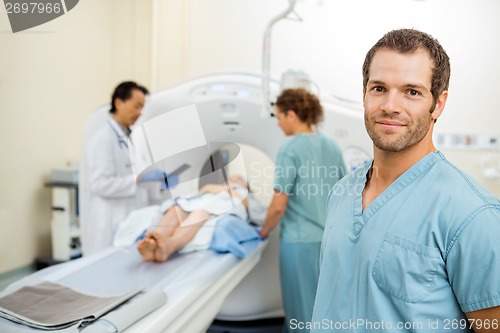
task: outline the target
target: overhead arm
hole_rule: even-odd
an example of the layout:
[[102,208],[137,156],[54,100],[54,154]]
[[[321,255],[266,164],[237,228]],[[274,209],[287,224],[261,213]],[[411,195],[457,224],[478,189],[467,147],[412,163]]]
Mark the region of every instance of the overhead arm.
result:
[[274,25],[281,20],[285,18],[289,18],[290,13],[294,13],[299,21],[302,21],[300,17],[294,12],[294,8],[297,0],[289,0],[289,7],[282,13],[273,18],[268,24],[265,30],[264,35],[263,48],[262,71],[262,88],[264,107],[262,116],[272,116],[273,114],[272,102],[270,100],[270,68],[271,46],[271,32]]

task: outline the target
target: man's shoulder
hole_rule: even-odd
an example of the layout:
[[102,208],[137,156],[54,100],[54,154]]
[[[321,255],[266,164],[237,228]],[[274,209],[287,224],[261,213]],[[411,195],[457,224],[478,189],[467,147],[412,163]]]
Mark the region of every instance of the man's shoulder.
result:
[[447,194],[455,200],[457,201],[461,201],[465,204],[474,202],[488,204],[499,204],[499,200],[492,195],[484,186],[480,184],[466,172],[443,157],[444,158],[429,171],[434,183],[432,187],[442,194]]
[[90,139],[96,138],[110,137],[112,133],[112,130],[108,123],[104,124],[95,130],[95,131],[90,137]]
[[372,161],[370,160],[365,163],[365,164],[358,167],[354,170],[348,173],[342,178],[338,180],[330,192],[330,196],[337,196],[344,197],[348,193],[354,194],[358,191],[363,191],[366,182],[367,176],[368,171],[371,165]]
[[87,146],[96,148],[101,147],[107,143],[108,142],[112,142],[113,134],[111,129],[109,125],[105,124],[95,130],[95,132],[90,135],[87,142],[84,144]]

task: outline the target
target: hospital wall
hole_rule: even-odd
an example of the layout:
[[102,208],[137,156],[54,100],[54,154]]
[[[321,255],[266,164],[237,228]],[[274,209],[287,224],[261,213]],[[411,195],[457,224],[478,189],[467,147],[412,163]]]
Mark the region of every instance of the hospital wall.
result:
[[[262,36],[267,22],[288,5],[287,0],[82,0],[72,11],[56,20],[22,33],[12,34],[5,11],[0,13],[0,109],[4,117],[0,123],[0,151],[3,155],[0,169],[0,273],[30,264],[35,257],[50,254],[50,189],[43,187],[51,168],[64,166],[80,159],[84,119],[98,106],[108,102],[112,88],[120,81],[127,79],[137,80],[155,91],[192,77],[211,72],[232,71],[261,71]],[[500,74],[500,3],[496,0],[392,0],[370,1],[303,0],[298,2],[296,10],[304,22],[282,21],[275,26],[272,37],[271,69],[275,78],[288,69],[304,70],[317,82],[323,94],[327,93],[358,103],[361,112],[361,65],[367,49],[387,30],[402,27],[414,27],[430,32],[440,40],[450,55],[453,67],[449,101],[443,117],[437,122],[437,130],[461,132],[500,132],[500,113],[495,99],[497,78]],[[500,152],[445,151],[451,159],[500,197],[500,183],[482,178],[478,163],[486,154],[499,158]]]
[[[324,0],[297,1],[296,10],[302,21],[292,20],[281,21],[274,26],[272,36],[271,71],[276,78],[289,69],[302,70],[308,73],[320,88],[321,93],[352,101],[362,110],[362,83],[361,68],[366,52],[385,32],[398,28],[416,28],[430,33],[440,41],[451,58],[452,74],[446,110],[436,124],[435,133],[481,134],[486,133],[500,136],[500,110],[496,100],[500,63],[500,1],[494,0],[364,0],[346,1]],[[261,54],[264,29],[270,19],[287,8],[288,1],[246,0],[191,0],[187,21],[187,56],[186,71],[188,76],[217,71],[247,70],[260,71],[262,62]],[[486,161],[496,160],[500,169],[500,150],[468,150],[442,149],[445,155],[500,198],[500,179],[489,179],[482,175],[482,164]]]
[[0,122],[0,151],[2,155],[0,167],[0,274],[15,269],[29,265],[39,256],[51,255],[50,230],[51,208],[51,190],[44,185],[52,168],[63,168],[71,164],[77,164],[81,154],[83,127],[86,117],[97,107],[109,101],[112,88],[121,80],[132,79],[148,85],[151,81],[151,6],[143,6],[144,1],[134,0],[87,0],[79,2],[73,10],[55,20],[27,31],[13,34],[5,11],[0,10],[0,107],[2,118]]

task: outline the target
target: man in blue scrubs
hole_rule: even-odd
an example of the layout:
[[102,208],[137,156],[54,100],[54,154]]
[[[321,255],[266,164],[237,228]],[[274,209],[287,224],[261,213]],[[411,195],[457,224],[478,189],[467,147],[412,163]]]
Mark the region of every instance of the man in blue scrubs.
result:
[[366,129],[374,144],[374,159],[338,182],[331,192],[328,201],[328,214],[321,254],[320,274],[312,321],[307,324],[312,332],[473,332],[500,332],[500,202],[446,159],[433,145],[432,136],[434,125],[442,113],[447,99],[450,73],[449,58],[438,41],[426,34],[412,29],[402,29],[389,32],[375,44],[366,56],[363,68],[363,87]]

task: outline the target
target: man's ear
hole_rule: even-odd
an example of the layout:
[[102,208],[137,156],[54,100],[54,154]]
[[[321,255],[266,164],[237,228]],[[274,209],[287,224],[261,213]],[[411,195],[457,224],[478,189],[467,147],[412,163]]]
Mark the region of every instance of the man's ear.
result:
[[114,102],[115,106],[115,107],[117,110],[121,108],[123,106],[124,102],[125,101],[119,98],[116,98]]
[[446,90],[441,93],[436,102],[435,107],[431,115],[431,116],[434,120],[435,121],[440,117],[444,109],[447,99],[448,95],[448,91]]

